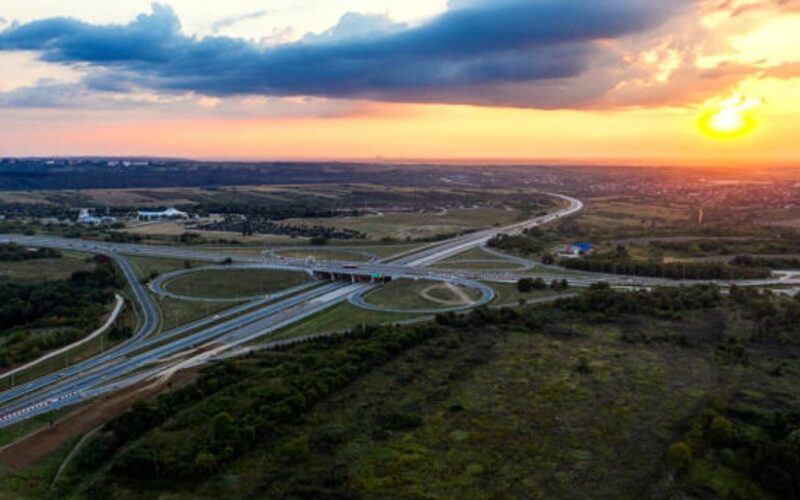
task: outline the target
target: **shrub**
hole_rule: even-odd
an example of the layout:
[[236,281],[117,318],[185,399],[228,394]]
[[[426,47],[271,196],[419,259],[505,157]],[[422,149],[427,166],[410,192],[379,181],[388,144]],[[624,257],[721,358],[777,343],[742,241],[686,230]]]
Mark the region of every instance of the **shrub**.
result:
[[680,470],[686,469],[691,463],[693,459],[693,453],[691,447],[686,442],[680,441],[671,445],[668,451],[668,458],[673,467]]
[[734,434],[733,424],[727,419],[721,416],[718,416],[713,418],[709,426],[712,440],[717,444],[722,445],[728,444],[732,441]]

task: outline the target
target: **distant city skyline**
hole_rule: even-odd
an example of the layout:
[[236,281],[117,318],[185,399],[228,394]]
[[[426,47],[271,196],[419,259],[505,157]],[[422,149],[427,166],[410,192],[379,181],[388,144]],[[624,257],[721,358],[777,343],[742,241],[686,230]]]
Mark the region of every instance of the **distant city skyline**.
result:
[[0,107],[0,156],[36,155],[154,156],[245,159],[507,161],[546,160],[556,162],[699,165],[787,164],[800,160],[800,0],[609,0],[597,3],[580,0],[468,0],[432,1],[348,0],[342,1],[278,0],[267,3],[239,0],[195,2],[190,0],[103,2],[99,0],[0,2]]

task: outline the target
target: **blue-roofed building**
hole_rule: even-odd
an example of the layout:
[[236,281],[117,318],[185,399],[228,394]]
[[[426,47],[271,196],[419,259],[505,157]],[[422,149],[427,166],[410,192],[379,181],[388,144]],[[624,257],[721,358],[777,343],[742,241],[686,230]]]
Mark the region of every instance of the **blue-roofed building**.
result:
[[594,248],[592,244],[583,242],[578,242],[580,243],[575,243],[570,246],[570,251],[572,254],[577,256],[582,255],[586,255],[590,254],[594,252]]

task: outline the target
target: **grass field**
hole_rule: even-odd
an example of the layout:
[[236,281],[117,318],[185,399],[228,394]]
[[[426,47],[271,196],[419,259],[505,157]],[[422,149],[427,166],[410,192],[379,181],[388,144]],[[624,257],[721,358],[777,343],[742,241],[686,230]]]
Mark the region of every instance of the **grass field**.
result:
[[247,297],[272,293],[293,287],[309,281],[310,277],[304,272],[255,269],[233,269],[227,270],[200,271],[176,277],[165,284],[167,290],[174,293],[191,297],[216,298],[222,299]]
[[293,224],[320,225],[365,232],[374,240],[379,240],[383,238],[391,238],[399,240],[428,238],[443,234],[449,234],[484,228],[499,224],[509,224],[517,220],[521,215],[519,211],[491,208],[479,208],[475,209],[455,209],[439,213],[389,213],[378,216],[367,216],[355,218],[321,219],[290,219],[286,223]]
[[170,298],[158,298],[157,301],[162,320],[161,331],[165,332],[183,325],[208,317],[235,306],[238,303],[226,302],[219,303],[205,302],[196,302],[172,299]]
[[176,259],[136,256],[128,256],[127,258],[132,268],[139,279],[148,279],[152,276],[157,276],[186,268],[187,263],[192,267],[198,267],[211,265],[211,262],[191,261]]
[[397,280],[367,294],[364,298],[368,303],[383,307],[406,309],[436,309],[468,304],[467,299],[475,301],[479,298],[479,293],[465,287],[454,287],[459,293],[439,282],[422,280],[423,281]]
[[586,208],[578,215],[568,219],[552,227],[544,228],[547,250],[583,239],[594,244],[600,250],[606,250],[616,245],[604,245],[604,243],[631,236],[652,235],[665,231],[670,235],[684,228],[689,233],[696,232],[700,227],[692,219],[694,212],[692,207],[660,203],[629,197],[605,197],[585,200]]
[[593,225],[605,227],[636,226],[653,222],[663,222],[667,223],[682,222],[689,222],[693,212],[689,207],[675,206],[664,204],[648,204],[642,200],[635,200],[623,198],[596,198],[588,201],[585,211],[581,214],[580,218],[583,222]]
[[473,248],[467,251],[453,256],[441,262],[441,264],[447,264],[452,262],[456,262],[467,259],[471,260],[474,259],[497,259],[498,257],[486,252],[480,248]]
[[525,268],[518,264],[512,262],[499,260],[490,262],[489,261],[483,262],[464,261],[452,260],[434,266],[433,269],[450,270],[501,271],[521,271]]
[[522,293],[518,291],[516,284],[490,283],[485,283],[494,289],[497,295],[491,305],[514,306],[518,305],[520,299],[524,299],[528,301],[561,295],[565,293],[569,293],[569,290],[565,291],[554,291],[549,289],[545,290],[538,290],[528,293]]
[[92,258],[87,254],[72,252],[62,252],[62,257],[53,259],[40,259],[15,262],[0,262],[0,283],[7,282],[26,284],[31,284],[68,279],[74,272],[91,270],[94,265],[86,259]]
[[418,316],[417,315],[384,313],[369,311],[355,307],[346,302],[305,320],[264,339],[264,341],[269,341],[290,338],[319,333],[334,332],[351,329],[363,324],[380,324],[408,320]]
[[308,238],[298,238],[294,239],[288,236],[259,234],[244,236],[240,233],[234,232],[208,231],[203,231],[187,228],[185,222],[175,221],[163,222],[137,225],[123,231],[124,232],[141,236],[164,240],[173,239],[187,232],[197,234],[208,240],[224,240],[240,242],[244,245],[257,245],[303,243]]

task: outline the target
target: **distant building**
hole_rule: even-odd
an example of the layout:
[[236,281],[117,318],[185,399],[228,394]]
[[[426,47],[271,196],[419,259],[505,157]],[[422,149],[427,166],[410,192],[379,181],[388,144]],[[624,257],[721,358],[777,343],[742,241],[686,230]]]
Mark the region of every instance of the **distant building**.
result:
[[190,216],[185,212],[172,208],[167,209],[159,212],[143,211],[138,211],[138,219],[142,221],[158,221],[165,220],[186,219]]
[[123,161],[122,164],[125,167],[144,167],[149,166],[150,163],[147,161]]
[[594,248],[592,244],[586,243],[575,243],[570,246],[569,250],[572,254],[580,256],[581,255],[588,255],[594,252]]
[[80,224],[89,225],[93,225],[112,224],[117,220],[114,218],[109,216],[105,216],[99,217],[93,214],[90,209],[81,209],[78,216],[77,221]]

